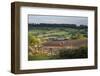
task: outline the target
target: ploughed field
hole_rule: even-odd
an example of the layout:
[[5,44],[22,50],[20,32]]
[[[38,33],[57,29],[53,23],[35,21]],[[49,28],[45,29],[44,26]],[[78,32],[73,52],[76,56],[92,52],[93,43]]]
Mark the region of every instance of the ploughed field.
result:
[[28,38],[28,60],[45,60],[60,59],[72,59],[83,58],[87,58],[88,56],[88,50],[87,43],[88,45],[87,41],[88,43],[87,38],[88,38],[87,35],[87,27],[80,28],[78,27],[31,27],[33,26],[29,27]]

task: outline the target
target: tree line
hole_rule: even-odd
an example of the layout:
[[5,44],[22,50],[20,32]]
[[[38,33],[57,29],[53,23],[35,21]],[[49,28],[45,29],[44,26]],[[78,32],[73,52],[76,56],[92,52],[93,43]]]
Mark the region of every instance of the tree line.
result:
[[32,23],[33,24],[28,24],[30,28],[31,27],[61,27],[74,28],[85,29],[86,28],[87,30],[88,26],[86,25],[82,25],[78,26],[75,24],[54,24],[42,23],[38,24]]

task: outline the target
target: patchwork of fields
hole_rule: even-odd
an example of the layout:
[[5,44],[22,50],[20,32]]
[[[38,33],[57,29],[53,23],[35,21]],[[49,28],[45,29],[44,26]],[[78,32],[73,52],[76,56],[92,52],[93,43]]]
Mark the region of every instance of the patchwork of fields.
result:
[[87,44],[88,40],[87,42],[88,35],[87,37],[88,28],[83,26],[75,26],[74,24],[73,28],[71,25],[71,27],[67,26],[66,27],[62,25],[62,28],[59,24],[60,27],[55,26],[51,25],[52,26],[48,25],[51,27],[45,26],[40,27],[40,25],[38,26],[37,27],[35,23],[35,28],[34,25],[30,25],[28,34],[28,42],[29,46],[27,47],[29,47],[28,52],[29,52],[28,59],[31,60],[39,60],[54,59],[65,59],[80,58],[85,58],[89,57],[87,55],[88,50],[86,49],[88,49]]

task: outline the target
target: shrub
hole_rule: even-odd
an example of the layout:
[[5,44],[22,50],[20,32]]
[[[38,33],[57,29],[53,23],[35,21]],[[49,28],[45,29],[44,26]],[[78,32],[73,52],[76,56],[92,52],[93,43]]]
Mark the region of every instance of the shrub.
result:
[[88,56],[88,52],[87,47],[81,47],[78,49],[63,49],[59,50],[60,54],[59,52],[59,58],[62,59],[68,59],[81,58],[87,58]]

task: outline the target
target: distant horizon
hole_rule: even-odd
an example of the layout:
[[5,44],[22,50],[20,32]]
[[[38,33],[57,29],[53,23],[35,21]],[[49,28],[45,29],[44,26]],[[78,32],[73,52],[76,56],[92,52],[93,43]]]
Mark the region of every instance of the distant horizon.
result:
[[[35,24],[38,25],[38,24],[51,24],[52,26],[53,24],[58,24],[58,23],[28,23],[28,24]],[[81,26],[76,24],[68,24],[68,25],[76,25],[76,26]],[[81,24],[81,25],[87,26],[87,25]],[[66,24],[67,25],[67,23],[65,23],[64,25]],[[63,25],[63,23],[61,23]],[[60,24],[60,23],[59,24]]]
[[88,27],[88,17],[81,17],[75,16],[77,17],[73,16],[60,16],[46,15],[29,15],[28,18],[28,24],[76,24],[78,26],[83,25],[87,25]]

